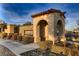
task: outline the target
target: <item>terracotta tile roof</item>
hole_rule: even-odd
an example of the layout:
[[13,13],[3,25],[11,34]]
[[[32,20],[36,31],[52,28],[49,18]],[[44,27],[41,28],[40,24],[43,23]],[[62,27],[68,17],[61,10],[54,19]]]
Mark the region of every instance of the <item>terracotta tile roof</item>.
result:
[[46,14],[57,12],[57,13],[61,13],[61,15],[63,15],[65,18],[64,14],[66,13],[64,12],[59,11],[61,10],[52,9],[48,9],[50,10],[45,11],[32,15],[32,17],[35,17]]

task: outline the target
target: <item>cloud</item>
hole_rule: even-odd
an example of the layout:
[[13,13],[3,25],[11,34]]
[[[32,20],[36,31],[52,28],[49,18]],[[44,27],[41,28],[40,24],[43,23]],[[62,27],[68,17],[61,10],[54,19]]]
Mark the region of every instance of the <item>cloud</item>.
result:
[[[15,24],[19,23],[23,23],[27,21],[31,21],[32,18],[31,17],[32,14],[38,13],[42,11],[46,10],[47,6],[46,8],[47,4],[4,4],[3,7],[4,11],[3,9],[4,13],[3,11],[3,17],[7,23],[15,23]],[[46,7],[41,7],[44,6]]]
[[23,23],[27,21],[31,21],[32,20],[31,15],[34,14],[41,12],[45,10],[47,10],[51,8],[56,9],[63,11],[64,11],[68,12],[65,14],[66,18],[67,21],[68,19],[68,24],[67,22],[66,27],[67,29],[71,29],[76,28],[76,19],[79,19],[79,7],[78,9],[79,5],[79,4],[69,4],[65,3],[67,4],[62,3],[64,4],[56,3],[39,3],[41,4],[37,3],[33,3],[27,4],[29,3],[25,3],[19,4],[21,3],[17,4],[13,4],[15,3],[11,4],[3,4],[3,6],[0,6],[1,10],[0,13],[2,17],[3,15],[3,19],[8,23],[22,24]]
[[70,30],[72,30],[78,27],[77,22],[76,20],[78,19],[70,18],[66,18],[65,21],[67,21],[65,25],[65,29]]
[[4,10],[3,15],[4,20],[8,23],[13,23],[18,24],[23,23],[27,21],[31,21],[31,18],[30,13],[29,13],[25,15],[19,16],[18,14],[11,11]]
[[1,2],[0,4],[0,18],[2,21],[2,16],[3,8]]
[[77,19],[78,18],[79,20],[79,12],[71,12],[66,14],[67,18],[72,18]]
[[23,23],[27,21],[31,21],[31,15],[35,13],[37,13],[43,11],[45,10],[43,9],[47,10],[43,7],[42,6],[42,5],[45,6],[48,4],[3,4],[3,10],[4,8],[3,12],[3,16],[4,20],[8,23],[15,23],[15,24],[19,23]]

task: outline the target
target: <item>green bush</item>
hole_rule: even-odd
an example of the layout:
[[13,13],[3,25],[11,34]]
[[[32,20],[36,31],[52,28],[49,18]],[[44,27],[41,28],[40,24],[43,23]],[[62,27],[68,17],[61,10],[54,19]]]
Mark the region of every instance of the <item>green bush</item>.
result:
[[72,41],[72,37],[66,37],[67,42],[68,41]]

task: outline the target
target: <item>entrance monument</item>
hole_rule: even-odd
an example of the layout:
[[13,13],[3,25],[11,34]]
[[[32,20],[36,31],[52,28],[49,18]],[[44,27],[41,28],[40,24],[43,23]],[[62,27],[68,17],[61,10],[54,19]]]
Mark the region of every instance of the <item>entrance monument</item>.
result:
[[34,38],[34,42],[38,42],[42,41],[49,40],[53,41],[53,44],[58,40],[57,37],[61,36],[59,37],[63,36],[64,36],[65,26],[65,19],[64,21],[65,17],[64,15],[65,13],[60,11],[60,10],[53,9],[49,9],[49,10],[36,14],[32,15],[33,21],[33,32]]

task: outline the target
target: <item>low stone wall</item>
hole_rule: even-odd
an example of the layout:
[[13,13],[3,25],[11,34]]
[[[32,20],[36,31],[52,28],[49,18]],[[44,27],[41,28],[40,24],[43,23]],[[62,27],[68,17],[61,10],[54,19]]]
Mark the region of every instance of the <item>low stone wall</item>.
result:
[[8,33],[10,34],[4,33],[0,33],[0,38],[6,40],[13,40],[18,41],[25,44],[29,43],[33,43],[34,41],[34,39],[32,35],[25,36],[27,35],[22,36],[21,34],[17,33]]
[[75,49],[72,48],[60,46],[54,45],[53,47],[52,45],[52,50],[51,51],[55,53],[62,54],[68,56],[79,56],[79,50],[78,50],[74,48]]

